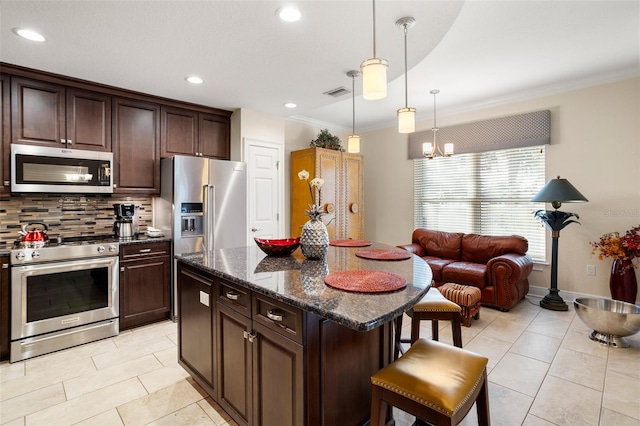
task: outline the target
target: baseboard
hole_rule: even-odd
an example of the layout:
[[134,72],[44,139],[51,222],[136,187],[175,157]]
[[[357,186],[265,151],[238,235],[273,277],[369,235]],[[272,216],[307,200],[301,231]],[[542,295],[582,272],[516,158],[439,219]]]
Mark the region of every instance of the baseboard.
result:
[[[602,296],[580,293],[572,292],[560,290],[559,294],[565,301],[568,305],[572,305],[573,299],[583,297],[587,297],[606,298]],[[526,297],[532,299],[541,299],[549,293],[549,289],[545,287],[529,286],[529,291]]]

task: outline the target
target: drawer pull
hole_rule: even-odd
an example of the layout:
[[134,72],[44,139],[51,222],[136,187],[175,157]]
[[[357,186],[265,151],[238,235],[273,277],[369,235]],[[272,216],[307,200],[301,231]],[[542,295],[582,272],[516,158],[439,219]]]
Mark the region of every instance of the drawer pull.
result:
[[282,312],[277,310],[268,310],[267,313],[267,317],[272,320],[276,322],[282,322],[284,318],[284,316]]
[[141,253],[147,253],[151,252],[151,248],[146,248],[148,249],[142,249],[138,251]]
[[238,300],[240,295],[237,292],[233,291],[229,291],[227,292],[226,293],[226,297],[231,300],[235,301]]

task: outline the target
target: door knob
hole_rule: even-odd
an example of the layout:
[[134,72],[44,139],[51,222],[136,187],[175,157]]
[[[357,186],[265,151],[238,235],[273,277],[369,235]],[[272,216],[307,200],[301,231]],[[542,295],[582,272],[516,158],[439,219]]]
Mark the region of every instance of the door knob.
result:
[[253,227],[252,226],[251,231],[254,232],[255,232],[263,230],[258,228]]

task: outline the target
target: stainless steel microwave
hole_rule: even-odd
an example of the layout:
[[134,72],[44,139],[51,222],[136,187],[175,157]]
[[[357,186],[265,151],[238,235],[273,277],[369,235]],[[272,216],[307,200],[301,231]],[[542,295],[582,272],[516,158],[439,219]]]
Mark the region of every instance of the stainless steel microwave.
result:
[[11,191],[16,193],[25,192],[74,193],[113,193],[113,154],[109,152],[92,151],[27,145],[11,144]]

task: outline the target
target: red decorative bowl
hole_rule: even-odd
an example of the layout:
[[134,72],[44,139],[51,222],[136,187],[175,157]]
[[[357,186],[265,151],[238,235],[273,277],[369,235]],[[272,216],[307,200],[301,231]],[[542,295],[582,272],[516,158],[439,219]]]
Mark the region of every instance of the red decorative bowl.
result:
[[255,241],[259,248],[269,256],[288,256],[299,247],[300,243],[300,238],[278,239],[268,239],[254,238]]

